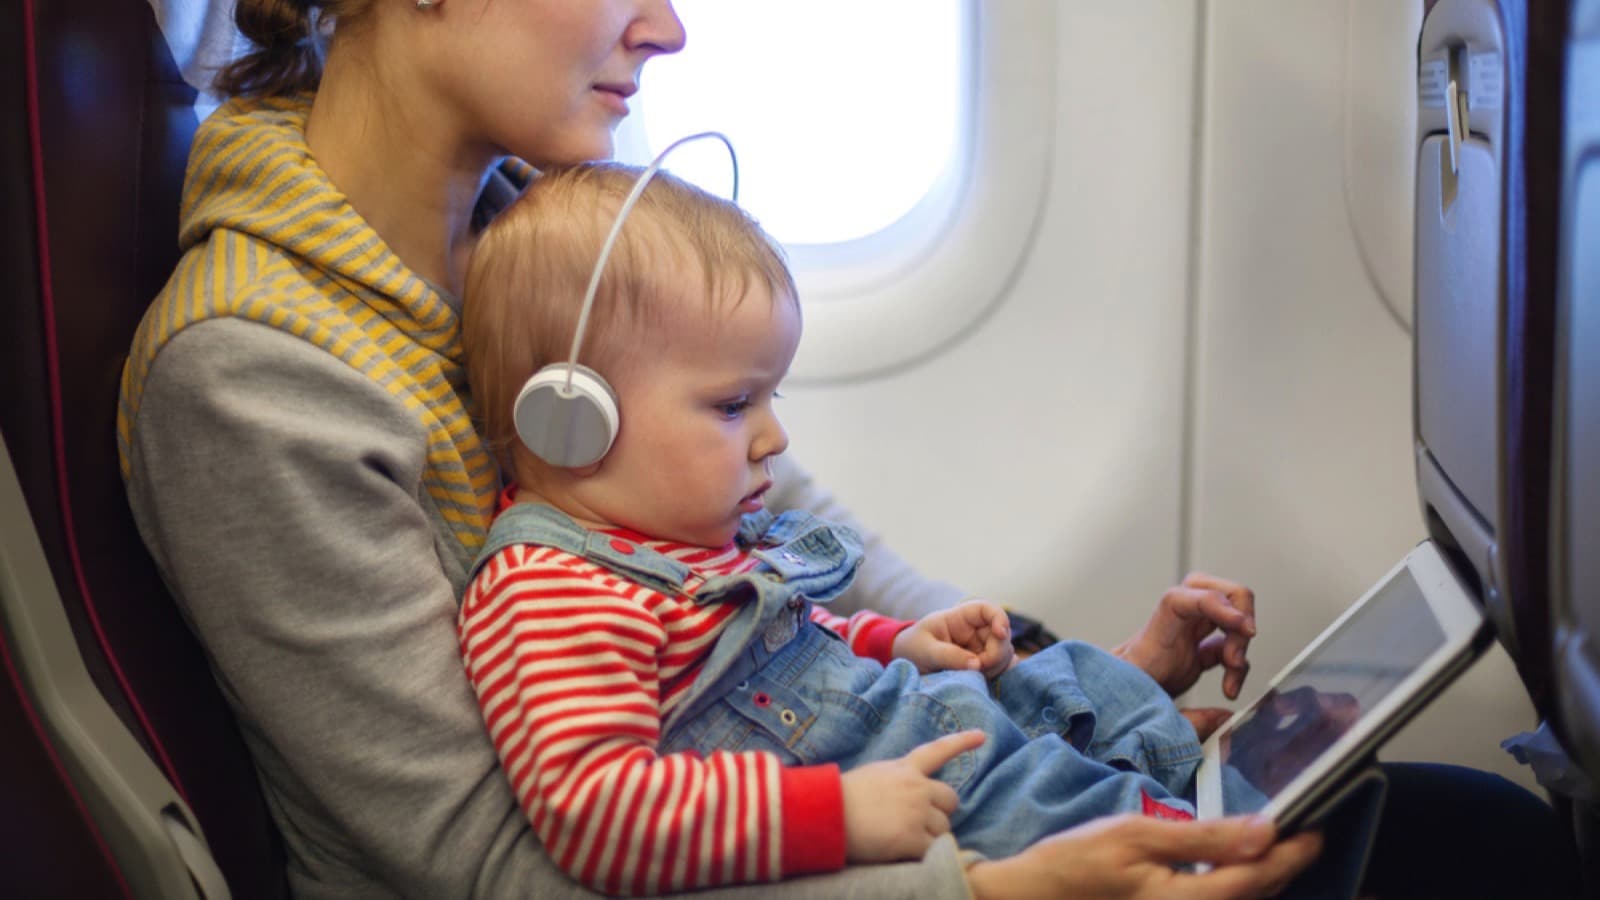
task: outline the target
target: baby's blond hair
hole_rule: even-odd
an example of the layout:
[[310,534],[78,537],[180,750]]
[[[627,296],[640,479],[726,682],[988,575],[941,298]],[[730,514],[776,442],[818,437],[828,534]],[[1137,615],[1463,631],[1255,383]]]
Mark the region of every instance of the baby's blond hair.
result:
[[[543,172],[481,235],[469,265],[464,296],[463,341],[474,406],[482,433],[507,472],[511,470],[510,450],[516,440],[511,405],[527,378],[542,366],[567,360],[586,288],[603,242],[622,203],[643,170],[611,163],[593,163]],[[663,338],[662,328],[697,289],[705,299],[704,312],[710,319],[744,297],[755,284],[766,286],[774,302],[796,303],[797,291],[780,249],[740,207],[698,189],[665,172],[656,173],[628,217],[602,274],[578,361],[602,373],[618,371]]]

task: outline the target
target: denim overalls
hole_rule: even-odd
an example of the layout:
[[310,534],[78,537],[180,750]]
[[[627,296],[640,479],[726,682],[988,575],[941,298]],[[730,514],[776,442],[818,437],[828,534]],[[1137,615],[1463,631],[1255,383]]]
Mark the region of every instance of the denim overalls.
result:
[[975,727],[989,735],[983,746],[958,756],[936,774],[961,796],[950,824],[962,846],[995,857],[1011,855],[1042,837],[1107,814],[1151,811],[1151,802],[1188,812],[1201,751],[1193,730],[1163,690],[1142,670],[1087,644],[1063,641],[1031,657],[991,683],[970,670],[919,675],[911,663],[897,659],[887,666],[855,655],[837,633],[808,621],[808,602],[825,603],[846,589],[862,556],[856,535],[803,512],[747,515],[736,540],[763,563],[750,573],[703,579],[685,565],[640,546],[615,547],[612,536],[588,531],[550,507],[518,503],[496,519],[478,565],[511,544],[537,544],[565,550],[656,590],[676,594],[696,585],[695,603],[740,603],[693,684],[663,725],[659,752],[770,751],[787,764],[838,763],[842,770],[896,757],[943,735]]

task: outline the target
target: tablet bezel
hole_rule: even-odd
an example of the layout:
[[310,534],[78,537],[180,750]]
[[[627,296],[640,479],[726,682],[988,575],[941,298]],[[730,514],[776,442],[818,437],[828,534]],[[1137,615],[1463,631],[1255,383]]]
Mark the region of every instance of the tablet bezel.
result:
[[1222,796],[1220,755],[1221,741],[1284,680],[1333,637],[1389,583],[1404,571],[1413,578],[1445,636],[1440,646],[1347,731],[1319,755],[1316,760],[1279,791],[1257,814],[1270,816],[1285,833],[1301,824],[1324,794],[1408,720],[1473,661],[1488,644],[1489,626],[1482,612],[1431,541],[1423,541],[1296,656],[1271,681],[1254,700],[1233,714],[1203,745],[1203,757],[1197,776],[1196,808],[1199,819],[1225,816]]

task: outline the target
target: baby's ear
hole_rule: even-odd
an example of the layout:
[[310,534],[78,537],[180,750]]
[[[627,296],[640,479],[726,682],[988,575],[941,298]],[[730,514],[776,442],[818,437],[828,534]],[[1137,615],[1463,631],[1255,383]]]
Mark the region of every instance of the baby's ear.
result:
[[553,485],[565,480],[586,478],[596,473],[603,464],[603,460],[581,467],[565,467],[555,466],[537,457],[522,442],[513,440],[512,455],[513,470],[511,476],[518,485],[536,490]]
[[567,467],[560,470],[576,478],[588,478],[598,473],[604,464],[604,456],[602,459],[593,463],[579,467]]

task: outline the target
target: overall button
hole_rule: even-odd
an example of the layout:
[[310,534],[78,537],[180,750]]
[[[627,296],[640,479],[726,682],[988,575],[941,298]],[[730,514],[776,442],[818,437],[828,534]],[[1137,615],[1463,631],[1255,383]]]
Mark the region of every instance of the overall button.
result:
[[797,716],[792,709],[783,709],[780,713],[779,717],[783,724],[787,726],[793,726],[797,721]]
[[1055,724],[1058,719],[1058,713],[1054,708],[1046,707],[1041,712],[1041,717],[1046,723]]
[[799,555],[791,551],[783,550],[780,555],[786,560],[792,563],[798,564],[803,561]]
[[757,707],[764,708],[768,707],[772,701],[770,695],[764,692],[758,692],[753,695],[753,701]]
[[620,538],[614,538],[610,541],[610,545],[613,550],[626,555],[632,555],[635,551],[634,545]]
[[743,691],[749,689],[749,683],[747,680],[739,682],[736,686],[736,690]]

